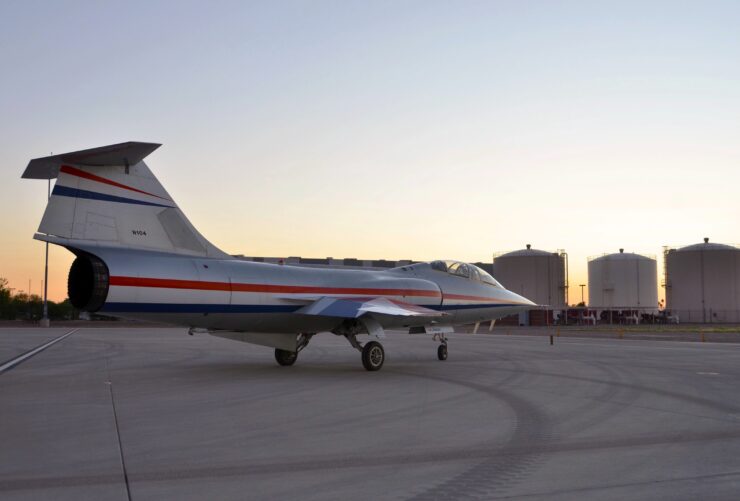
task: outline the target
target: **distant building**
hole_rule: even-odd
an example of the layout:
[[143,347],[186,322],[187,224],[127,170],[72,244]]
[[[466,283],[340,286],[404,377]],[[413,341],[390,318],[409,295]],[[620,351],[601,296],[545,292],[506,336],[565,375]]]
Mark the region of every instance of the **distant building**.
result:
[[676,249],[665,248],[665,270],[666,310],[683,322],[740,322],[740,248],[726,244],[710,243],[707,237],[704,242]]
[[518,250],[494,256],[492,275],[506,288],[531,300],[539,305],[545,306],[552,310],[567,307],[568,290],[567,254],[563,251],[553,252],[534,249],[528,244],[525,249]]
[[625,253],[623,248],[617,253],[609,254],[589,259],[588,266],[589,308],[608,310],[617,310],[634,309],[645,310],[649,309],[657,311],[658,307],[657,282],[657,261],[652,257],[631,253]]

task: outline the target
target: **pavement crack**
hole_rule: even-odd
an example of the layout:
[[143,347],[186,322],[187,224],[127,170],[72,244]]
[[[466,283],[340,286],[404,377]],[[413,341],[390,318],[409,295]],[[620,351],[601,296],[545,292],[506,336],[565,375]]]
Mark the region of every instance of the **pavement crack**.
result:
[[116,434],[121,467],[125,485],[127,498],[128,501],[132,501],[129,479],[125,461],[125,457],[121,437],[119,424],[116,407],[112,380],[110,370],[109,360],[107,360],[108,381],[106,381],[107,386],[108,386]]

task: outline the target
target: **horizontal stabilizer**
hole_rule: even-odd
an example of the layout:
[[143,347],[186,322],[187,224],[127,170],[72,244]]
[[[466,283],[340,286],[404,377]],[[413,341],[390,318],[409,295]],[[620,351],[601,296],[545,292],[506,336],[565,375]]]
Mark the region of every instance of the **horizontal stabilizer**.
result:
[[161,146],[161,144],[140,142],[126,142],[106,146],[32,159],[23,174],[21,178],[32,179],[53,179],[57,177],[62,164],[71,164],[96,167],[113,166],[132,166],[140,162],[151,153]]
[[421,306],[413,304],[381,297],[369,298],[346,298],[324,297],[296,311],[299,314],[345,318],[357,318],[368,313],[393,316],[437,317],[445,315],[442,312]]

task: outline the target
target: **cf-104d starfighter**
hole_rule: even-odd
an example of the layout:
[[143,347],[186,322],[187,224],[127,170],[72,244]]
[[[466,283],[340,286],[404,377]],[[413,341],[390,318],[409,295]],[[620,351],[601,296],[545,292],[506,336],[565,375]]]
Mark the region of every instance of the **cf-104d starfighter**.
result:
[[361,344],[356,336],[366,334],[382,339],[385,329],[407,329],[409,333],[431,334],[438,343],[438,359],[447,359],[447,337],[454,325],[490,321],[534,307],[534,303],[502,287],[492,276],[476,266],[456,261],[436,261],[409,265],[383,271],[312,268],[242,261],[219,250],[197,231],[143,161],[160,144],[129,142],[31,160],[22,177],[34,179],[57,179],[35,238],[65,247],[77,256],[69,271],[68,292],[71,303],[80,310],[124,318],[160,322],[190,327],[190,332],[203,331],[213,335],[275,348],[275,358],[280,365],[291,366],[316,332],[330,332],[344,337],[361,353],[363,366],[370,371],[380,370],[385,360],[384,348],[377,340]]

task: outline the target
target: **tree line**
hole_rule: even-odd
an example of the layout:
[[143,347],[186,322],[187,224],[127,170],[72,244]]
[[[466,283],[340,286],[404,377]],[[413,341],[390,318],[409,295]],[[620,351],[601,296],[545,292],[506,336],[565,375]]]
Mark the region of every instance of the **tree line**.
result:
[[[43,314],[43,300],[39,295],[23,293],[11,294],[7,279],[0,277],[0,319],[5,320],[38,320],[42,318]],[[75,309],[68,298],[61,302],[48,301],[48,315],[51,320],[68,320],[77,319],[79,315],[79,311]]]

